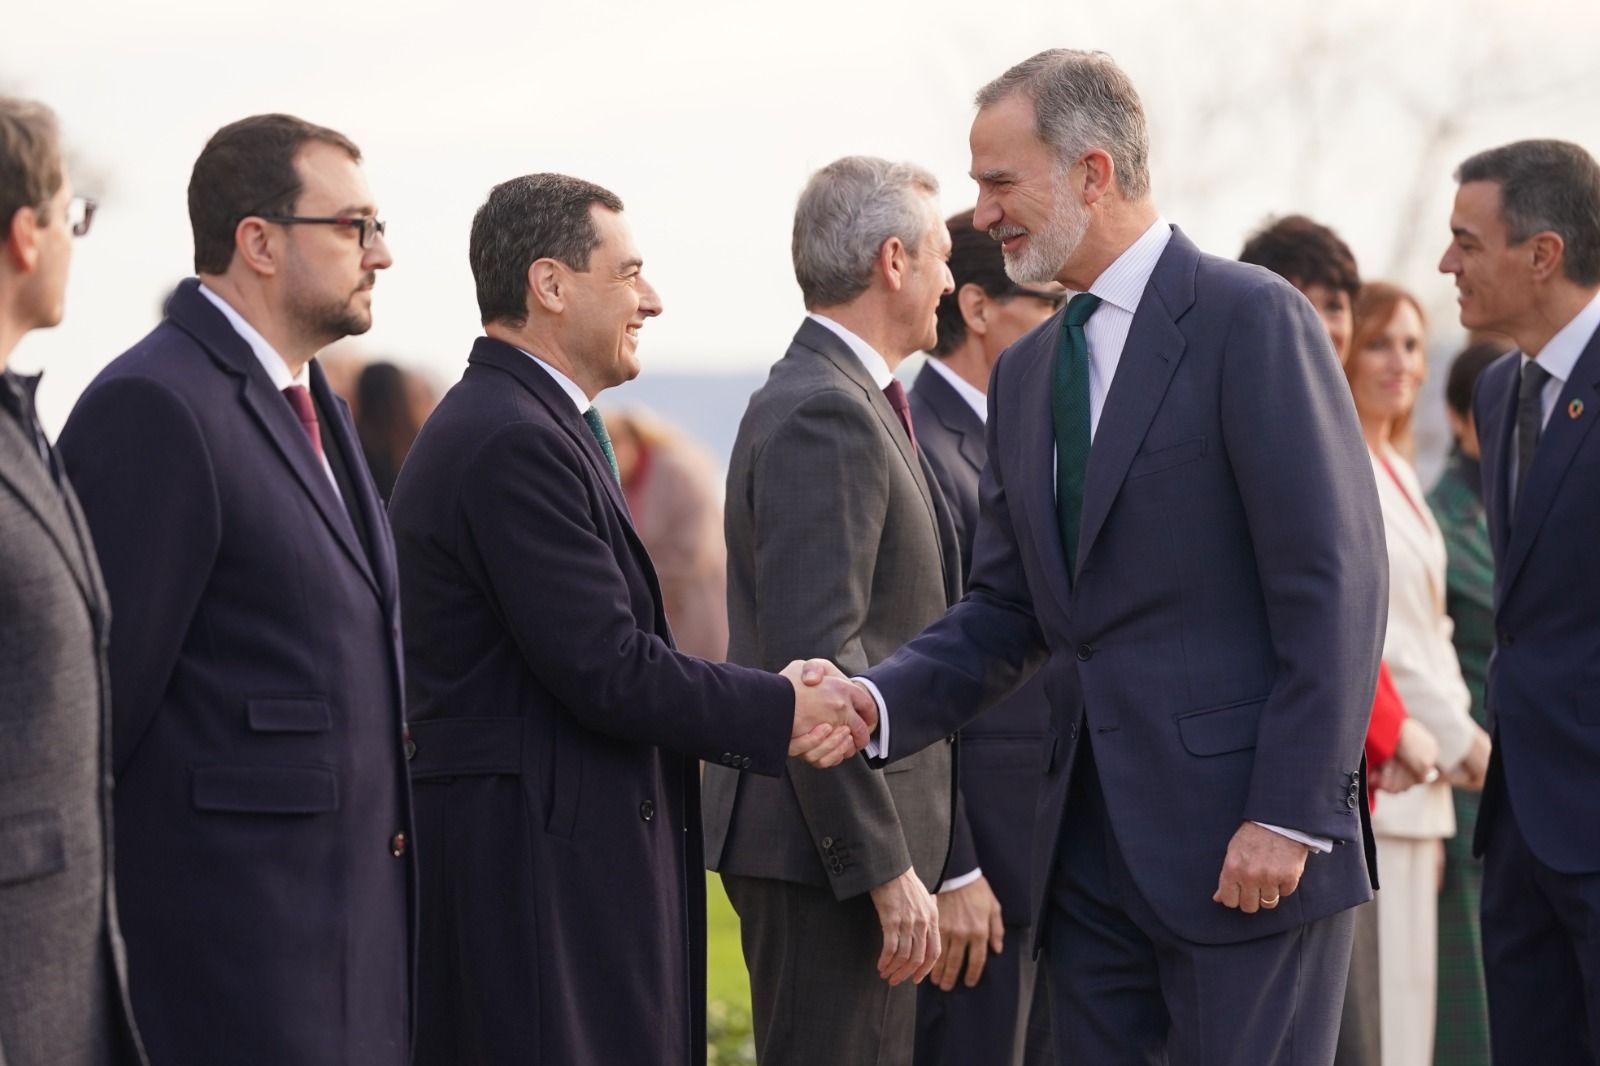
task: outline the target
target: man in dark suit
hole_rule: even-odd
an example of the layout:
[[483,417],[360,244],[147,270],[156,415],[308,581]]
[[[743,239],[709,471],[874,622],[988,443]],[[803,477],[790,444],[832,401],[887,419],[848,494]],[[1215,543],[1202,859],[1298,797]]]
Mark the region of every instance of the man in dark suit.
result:
[[[808,315],[743,416],[730,464],[726,497],[730,660],[769,669],[797,656],[824,656],[854,673],[879,662],[959,596],[959,550],[949,509],[916,444],[904,388],[891,372],[909,354],[934,343],[936,303],[950,289],[948,233],[936,209],[937,182],[918,167],[850,156],[815,173],[800,197],[794,223],[793,258]],[[914,1041],[915,987],[937,957],[937,909],[929,893],[940,887],[951,835],[953,754],[943,742],[881,775],[859,758],[825,775],[792,762],[781,778],[759,779],[707,767],[707,854],[740,917],[743,948],[750,973],[757,1056],[763,1064],[910,1063]]]
[[834,765],[866,740],[866,726],[839,730],[859,692],[838,677],[807,688],[794,662],[779,676],[684,655],[674,650],[654,569],[629,517],[595,395],[636,376],[638,329],[662,309],[612,192],[563,175],[537,174],[497,185],[474,218],[469,249],[486,334],[473,347],[465,374],[429,418],[400,473],[392,503],[407,614],[406,651],[419,828],[424,840],[417,1066],[528,1063],[594,1066],[639,1062],[684,1066],[705,1061],[705,884],[696,758],[742,771],[776,775],[790,753]]
[[125,955],[112,888],[109,784],[110,693],[106,675],[106,646],[110,625],[106,595],[82,511],[33,410],[38,376],[23,377],[6,366],[23,334],[61,322],[73,237],[87,234],[93,203],[73,196],[52,112],[35,103],[0,96],[0,739],[0,961],[0,1062],[16,1066],[131,1066],[142,1061],[127,999]]
[[1027,59],[981,91],[971,137],[978,224],[1001,242],[1011,277],[1028,285],[1057,280],[1079,295],[1003,355],[989,387],[988,452],[968,595],[955,609],[865,678],[885,706],[874,751],[899,759],[959,728],[1043,657],[1053,718],[1033,863],[1034,947],[1043,948],[1061,1063],[1193,1061],[1318,1064],[1332,1060],[1351,942],[1351,907],[1371,897],[1360,752],[1380,654],[1386,584],[1370,560],[1384,551],[1376,490],[1348,392],[1315,311],[1286,281],[1259,269],[1204,255],[1158,215],[1149,195],[1143,109],[1129,80],[1104,54],[1056,50]]
[[[941,957],[918,995],[916,1053],[917,1066],[957,1065],[985,1061],[1042,1064],[1054,1057],[1048,1037],[1048,1009],[1029,944],[1028,870],[1041,774],[1041,753],[1051,717],[1041,675],[1037,675],[962,732],[959,789],[949,870],[970,872],[968,881],[946,884],[936,896],[940,914]],[[949,263],[955,288],[939,300],[936,342],[909,395],[917,441],[952,512],[962,553],[963,579],[970,567],[973,536],[978,524],[978,485],[985,460],[986,388],[996,360],[1005,349],[1060,308],[1067,297],[1058,284],[1033,289],[1008,278],[998,243],[974,227],[970,209],[947,220],[952,249]]]
[[62,451],[93,530],[115,613],[110,645],[114,721],[117,883],[128,942],[134,1008],[155,1063],[404,1066],[409,1054],[413,881],[409,796],[403,757],[398,609],[391,537],[344,404],[331,393],[314,356],[327,343],[370,327],[373,279],[391,261],[354,145],[342,135],[289,116],[265,114],[228,125],[214,135],[195,163],[188,191],[197,273],[170,296],[164,321],[103,371],[79,400],[62,435]]
[[1511,337],[1519,348],[1484,371],[1476,390],[1474,414],[1482,460],[1483,496],[1495,566],[1495,644],[1485,702],[1494,741],[1473,844],[1485,862],[1481,921],[1494,1062],[1592,1065],[1600,1061],[1600,795],[1594,786],[1600,769],[1600,611],[1600,556],[1595,549],[1600,516],[1600,374],[1600,167],[1583,147],[1546,139],[1514,143],[1477,154],[1459,166],[1450,243],[1439,269],[1456,277],[1462,325]]

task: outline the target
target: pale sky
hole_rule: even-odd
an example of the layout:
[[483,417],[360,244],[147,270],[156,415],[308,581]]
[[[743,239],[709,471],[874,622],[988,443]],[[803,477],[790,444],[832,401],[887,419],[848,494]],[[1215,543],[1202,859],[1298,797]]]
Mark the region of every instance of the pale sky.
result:
[[192,269],[184,190],[195,155],[215,128],[248,114],[280,109],[341,130],[360,145],[397,262],[377,281],[374,328],[357,346],[454,382],[479,327],[465,250],[471,215],[492,184],[522,173],[555,169],[600,182],[620,194],[666,312],[643,331],[644,374],[659,370],[758,370],[779,357],[802,312],[787,250],[794,201],[809,173],[840,155],[862,153],[918,161],[940,177],[946,214],[972,204],[966,142],[975,89],[1016,61],[1049,46],[1105,48],[1139,85],[1150,117],[1156,203],[1206,250],[1229,256],[1267,215],[1303,210],[1341,230],[1370,277],[1387,276],[1413,287],[1434,312],[1435,337],[1456,333],[1450,283],[1432,271],[1446,238],[1452,167],[1473,150],[1525,136],[1562,136],[1600,153],[1599,6],[1560,0],[1306,3],[1198,0],[1094,6],[1049,0],[978,3],[815,0],[804,4],[645,0],[568,4],[466,0],[446,5],[340,0],[221,5],[213,0],[93,1],[29,7],[23,31],[0,34],[0,89],[45,100],[61,115],[81,192],[102,200],[92,235],[77,244],[65,324],[25,338],[12,359],[18,370],[46,369],[40,411],[53,434],[92,375],[155,324],[159,298]]

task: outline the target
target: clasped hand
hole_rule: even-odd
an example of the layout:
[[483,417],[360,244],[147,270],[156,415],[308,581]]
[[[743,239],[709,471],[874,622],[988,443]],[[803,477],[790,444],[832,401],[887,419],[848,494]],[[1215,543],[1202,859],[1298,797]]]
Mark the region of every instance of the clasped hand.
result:
[[812,766],[825,769],[835,766],[866,747],[877,722],[877,705],[865,688],[853,683],[833,664],[824,659],[794,660],[781,672],[795,688],[795,711],[789,755],[802,757]]

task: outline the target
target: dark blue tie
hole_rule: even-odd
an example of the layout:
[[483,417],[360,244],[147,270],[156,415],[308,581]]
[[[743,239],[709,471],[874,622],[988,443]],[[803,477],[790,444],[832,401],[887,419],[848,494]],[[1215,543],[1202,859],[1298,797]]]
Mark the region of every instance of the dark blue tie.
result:
[[1056,498],[1058,521],[1065,554],[1069,586],[1075,578],[1084,485],[1091,442],[1088,349],[1083,326],[1101,303],[1099,296],[1083,293],[1072,298],[1067,307],[1054,367],[1052,391],[1052,417],[1056,448]]

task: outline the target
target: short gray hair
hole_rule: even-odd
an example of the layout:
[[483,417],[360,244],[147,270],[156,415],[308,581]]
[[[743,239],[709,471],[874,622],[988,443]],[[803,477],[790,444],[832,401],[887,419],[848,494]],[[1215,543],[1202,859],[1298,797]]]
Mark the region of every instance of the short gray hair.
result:
[[595,203],[620,214],[624,204],[613,192],[593,183],[561,174],[539,173],[512,179],[494,187],[473,218],[468,253],[474,277],[482,323],[503,322],[519,328],[527,321],[528,268],[539,259],[554,259],[581,273],[589,269],[590,255],[601,239],[589,212]]
[[1569,280],[1584,287],[1600,284],[1600,167],[1589,153],[1576,144],[1558,140],[1525,140],[1482,151],[1463,162],[1454,173],[1457,183],[1490,182],[1499,185],[1501,200],[1500,214],[1512,242],[1519,243],[1544,230],[1556,232],[1564,242],[1564,273]]
[[923,198],[938,195],[938,183],[929,171],[909,163],[894,163],[873,157],[851,156],[837,160],[812,175],[799,199],[794,222],[792,254],[796,276],[807,308],[837,306],[853,300],[869,287],[873,262],[887,238],[896,237],[914,254],[938,218]]
[[1090,148],[1102,148],[1112,159],[1116,184],[1125,198],[1138,201],[1149,195],[1149,139],[1147,122],[1140,98],[1130,79],[1105,52],[1051,48],[1017,64],[978,91],[975,103],[982,110],[1019,93],[1034,103],[1036,136],[1057,152],[1064,167],[1072,164]]

